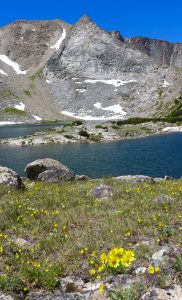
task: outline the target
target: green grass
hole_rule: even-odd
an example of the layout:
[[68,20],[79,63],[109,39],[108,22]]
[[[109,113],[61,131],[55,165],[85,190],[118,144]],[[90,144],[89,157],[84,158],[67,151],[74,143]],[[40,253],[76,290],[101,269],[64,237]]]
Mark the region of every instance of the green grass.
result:
[[29,90],[25,90],[23,91],[26,96],[31,97],[31,92]]
[[[154,252],[158,250],[160,245],[174,245],[180,253],[182,225],[180,226],[182,206],[181,200],[182,194],[182,180],[162,182],[154,185],[150,184],[134,185],[121,183],[110,179],[93,181],[52,184],[37,182],[27,182],[25,191],[14,190],[0,185],[0,258],[0,290],[20,292],[37,288],[53,289],[58,283],[60,277],[74,274],[79,276],[88,271],[95,266],[89,264],[94,250],[94,260],[96,265],[102,252],[109,252],[113,247],[123,247],[127,249],[134,249],[135,253],[134,265],[138,266],[149,265],[149,259]],[[113,199],[96,200],[90,190],[102,182],[111,185],[114,193]],[[179,270],[181,270],[181,261],[180,254],[178,254],[171,272],[172,282],[178,283],[181,279]],[[21,247],[14,242],[16,238],[23,238],[28,242],[27,247]],[[136,249],[135,245],[144,240],[152,240],[152,247],[140,244]],[[163,268],[161,276],[164,281],[169,269]],[[130,299],[123,294],[119,299]],[[101,275],[105,278],[107,274]],[[133,293],[129,292],[129,297]]]
[[43,71],[41,68],[40,69],[36,71],[33,75],[29,76],[29,80],[31,81],[35,81],[37,79],[42,77]]
[[9,114],[10,115],[25,116],[26,114],[26,112],[12,107],[8,107],[10,108],[6,108],[3,110],[1,110],[1,113]]

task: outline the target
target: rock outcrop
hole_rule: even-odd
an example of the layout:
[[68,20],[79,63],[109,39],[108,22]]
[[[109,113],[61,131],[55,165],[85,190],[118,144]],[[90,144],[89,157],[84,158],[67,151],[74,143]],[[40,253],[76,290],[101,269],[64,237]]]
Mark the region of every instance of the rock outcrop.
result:
[[48,158],[44,158],[46,159],[39,159],[34,161],[30,163],[26,166],[25,171],[27,175],[28,178],[32,180],[38,180],[52,182],[57,182],[62,180],[69,181],[74,180],[75,176],[75,174],[67,167],[56,160]]
[[165,65],[169,65],[177,67],[182,68],[182,44],[178,43],[171,43],[167,41],[152,39],[144,37],[136,37],[132,38],[126,39],[130,45],[144,53],[153,58],[158,62]]

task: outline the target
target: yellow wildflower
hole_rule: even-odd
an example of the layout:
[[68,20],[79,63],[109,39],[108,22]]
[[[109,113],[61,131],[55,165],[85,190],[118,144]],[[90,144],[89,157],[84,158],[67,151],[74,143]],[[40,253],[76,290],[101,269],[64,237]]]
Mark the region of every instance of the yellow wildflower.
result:
[[105,267],[105,265],[103,264],[99,266],[98,271],[99,273],[103,271],[104,271]]
[[96,271],[95,269],[90,269],[89,272],[90,276],[91,276],[95,275]]
[[104,288],[106,287],[102,284],[101,284],[99,288],[99,292],[102,293]]
[[116,256],[109,256],[108,261],[109,268],[110,267],[115,268],[119,267],[120,261]]
[[106,264],[107,262],[107,257],[106,253],[102,253],[101,257],[100,255],[100,260],[102,264]]

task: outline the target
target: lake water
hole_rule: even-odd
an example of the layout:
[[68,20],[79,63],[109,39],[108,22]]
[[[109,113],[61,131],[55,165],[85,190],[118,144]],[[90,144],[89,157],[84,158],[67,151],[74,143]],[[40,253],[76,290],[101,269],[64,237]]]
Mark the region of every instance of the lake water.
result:
[[53,124],[44,124],[38,125],[40,124],[22,125],[12,125],[0,126],[0,139],[18,137],[16,136],[21,136],[30,135],[36,132],[40,131],[44,131],[50,128],[57,127],[63,124],[64,123],[55,123]]
[[[124,141],[99,143],[85,144],[57,144],[23,147],[17,147],[0,145],[0,165],[9,167],[17,171],[22,177],[24,174],[24,167],[30,162],[36,159],[49,157],[58,160],[74,170],[76,174],[84,174],[96,178],[106,176],[112,176],[140,174],[156,177],[163,177],[166,175],[178,178],[182,176],[182,133],[174,133],[172,134],[158,135],[156,136]],[[18,132],[23,129],[17,128]],[[0,131],[5,129],[0,127]],[[40,127],[38,129],[40,132]]]

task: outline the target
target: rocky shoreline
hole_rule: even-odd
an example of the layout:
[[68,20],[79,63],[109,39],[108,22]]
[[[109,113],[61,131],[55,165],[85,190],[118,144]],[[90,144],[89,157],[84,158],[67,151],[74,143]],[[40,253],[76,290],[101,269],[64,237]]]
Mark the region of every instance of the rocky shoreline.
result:
[[19,146],[32,146],[48,144],[54,144],[61,143],[59,144],[70,143],[83,143],[102,142],[123,140],[141,138],[158,134],[163,134],[173,132],[182,132],[182,126],[178,126],[175,124],[171,124],[160,122],[154,123],[150,122],[138,124],[124,125],[120,126],[116,125],[111,122],[98,124],[90,123],[78,124],[74,122],[67,124],[63,125],[40,132],[37,132],[31,135],[13,138],[1,139],[0,142],[1,145]]

